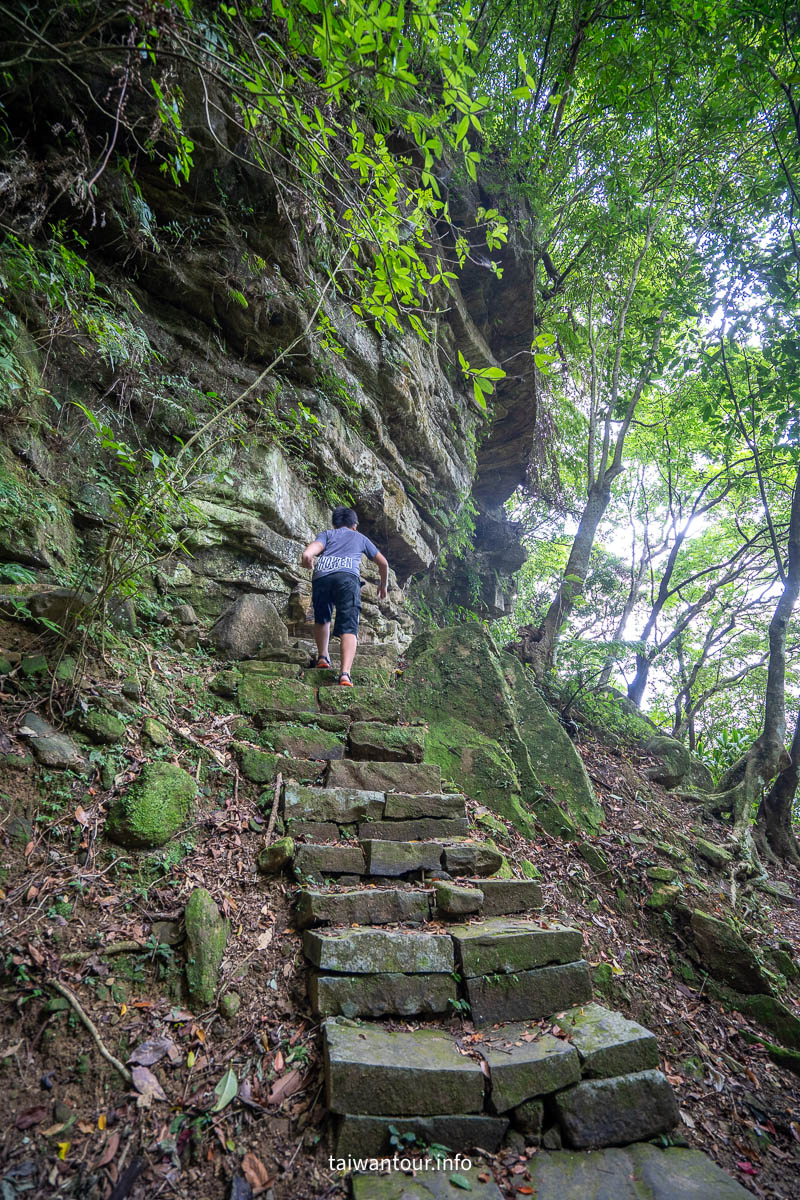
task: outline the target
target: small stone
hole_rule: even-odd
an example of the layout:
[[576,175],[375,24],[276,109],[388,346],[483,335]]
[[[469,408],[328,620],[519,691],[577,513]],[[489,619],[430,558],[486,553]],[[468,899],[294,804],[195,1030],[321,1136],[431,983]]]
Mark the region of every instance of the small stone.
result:
[[237,992],[227,992],[219,999],[218,1006],[218,1010],[225,1020],[232,1020],[237,1014],[241,1006],[241,998]]
[[180,944],[184,939],[184,933],[179,922],[170,920],[161,920],[153,923],[151,927],[152,936],[156,939],[157,944],[161,945],[174,946]]
[[645,901],[646,907],[656,911],[661,911],[672,908],[682,895],[682,887],[678,884],[671,885],[663,885],[655,889],[652,893]]
[[466,837],[469,832],[469,824],[466,817],[443,819],[427,819],[388,821],[374,821],[362,823],[359,827],[359,837],[378,840],[418,841],[431,840],[440,840],[456,837]]
[[526,1140],[533,1139],[533,1143],[528,1140],[528,1144],[536,1144],[541,1137],[544,1119],[544,1104],[542,1100],[534,1099],[526,1101],[514,1108],[511,1117],[514,1128],[524,1135]]
[[186,975],[191,1003],[196,1010],[206,1009],[213,1004],[219,969],[226,948],[228,933],[228,923],[222,916],[217,905],[207,890],[203,888],[196,888],[192,893],[186,906],[184,919],[187,939],[186,960]]
[[99,710],[91,710],[81,718],[80,727],[94,742],[101,744],[114,744],[120,742],[125,738],[126,725],[117,717]]
[[497,851],[481,842],[465,842],[444,846],[443,866],[454,877],[467,875],[490,876],[500,869],[503,863],[503,856]]
[[615,1078],[585,1081],[558,1093],[554,1100],[566,1144],[575,1149],[611,1146],[646,1140],[671,1131],[679,1121],[678,1106],[672,1089],[661,1071],[647,1070]]
[[[406,1134],[413,1134],[420,1145],[443,1145],[453,1152],[464,1152],[477,1147],[494,1154],[499,1148],[508,1126],[508,1119],[482,1115],[457,1115],[426,1117],[380,1117],[345,1115],[339,1120],[335,1146],[335,1157],[344,1158],[390,1156],[393,1151],[390,1126],[394,1127],[401,1139]],[[362,1195],[367,1200],[377,1200],[375,1191],[354,1190],[354,1196]],[[465,1195],[475,1198],[475,1192],[471,1190]],[[423,1193],[424,1200],[429,1200],[431,1193]],[[395,1200],[402,1193],[394,1193]],[[400,1187],[408,1186],[405,1181]],[[450,1189],[453,1196],[456,1189]]]
[[286,626],[271,601],[261,593],[248,593],[240,596],[226,608],[212,628],[210,636],[221,657],[232,659],[244,659],[253,657],[266,646],[288,649],[288,635]]
[[386,820],[411,820],[421,818],[457,818],[465,816],[465,797],[462,793],[417,795],[389,792],[386,796],[384,815]]
[[47,674],[49,669],[47,661],[44,655],[40,654],[34,655],[27,655],[22,658],[20,664],[20,672],[27,678],[34,678],[41,675]]
[[696,837],[693,842],[694,848],[697,854],[715,868],[722,870],[729,866],[733,863],[733,855],[725,848],[703,838]]
[[653,881],[670,884],[675,882],[678,877],[678,873],[674,868],[655,866],[648,868],[646,872],[647,878]]
[[123,681],[121,688],[122,694],[128,699],[137,703],[141,701],[142,695],[141,685],[138,679],[132,677]]
[[446,916],[466,915],[479,912],[484,900],[484,893],[477,888],[459,886],[451,883],[441,882],[435,882],[434,889],[437,911]]
[[158,747],[163,747],[169,744],[170,736],[166,728],[157,719],[150,717],[146,717],[143,722],[142,727],[143,735],[154,745]]
[[259,852],[257,860],[257,868],[260,873],[268,875],[278,874],[292,861],[295,853],[295,843],[291,837],[284,837],[264,847]]

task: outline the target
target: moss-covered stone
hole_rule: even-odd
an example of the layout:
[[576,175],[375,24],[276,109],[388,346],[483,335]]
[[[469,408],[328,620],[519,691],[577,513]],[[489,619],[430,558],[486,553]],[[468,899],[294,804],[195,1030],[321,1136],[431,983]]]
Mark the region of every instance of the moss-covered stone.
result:
[[267,725],[261,732],[260,743],[279,753],[287,754],[293,757],[326,761],[342,758],[345,750],[345,736],[343,732],[335,732],[300,724],[288,723]]
[[214,1002],[219,968],[226,949],[228,933],[228,922],[223,917],[209,892],[203,888],[197,888],[192,893],[187,904],[184,916],[187,940],[186,955],[186,975],[190,1001],[195,1010],[202,1010],[210,1007]]
[[663,883],[674,883],[678,877],[678,873],[676,869],[667,867],[654,866],[648,868],[646,872],[647,878],[654,882]]
[[407,664],[398,685],[411,710],[427,717],[430,729],[426,752],[473,797],[513,821],[523,832],[530,833],[530,809],[556,835],[580,825],[593,832],[603,819],[584,767],[570,739],[535,688],[530,674],[516,658],[497,650],[489,635],[477,624],[429,631],[417,637],[407,651]]
[[554,965],[522,972],[470,977],[465,982],[466,993],[470,1004],[474,1023],[480,1025],[536,1019],[591,1000],[592,989],[588,963],[582,962]]
[[27,655],[22,658],[20,664],[20,671],[23,676],[30,679],[47,674],[49,670],[47,660],[43,654],[36,654],[34,655]]
[[581,1060],[583,1074],[592,1077],[610,1077],[658,1067],[659,1055],[656,1039],[650,1031],[637,1023],[625,1018],[620,1014],[593,1003],[559,1014],[558,1023],[567,1033]]
[[354,721],[372,721],[391,722],[399,720],[403,713],[403,705],[397,690],[374,687],[362,687],[356,686],[352,689],[336,687],[324,687],[319,689],[319,706],[324,712],[349,715]]
[[651,1138],[670,1131],[679,1121],[677,1102],[668,1082],[660,1071],[646,1070],[610,1079],[588,1080],[557,1094],[555,1104],[567,1145],[577,1149],[618,1145]]
[[750,944],[727,922],[709,914],[697,910],[691,913],[690,926],[694,941],[701,963],[711,976],[743,993],[767,993],[771,991],[770,985]]
[[723,870],[733,863],[733,855],[723,847],[697,836],[694,840],[694,846],[697,854],[717,869]]
[[283,712],[310,711],[317,707],[314,688],[297,680],[265,677],[260,674],[248,673],[242,679],[238,688],[238,697],[241,710],[247,713],[265,712],[269,714],[276,711]]
[[349,743],[350,755],[356,759],[372,761],[389,761],[422,762],[425,746],[425,731],[423,727],[392,725],[387,725],[374,722],[355,722],[350,729]]
[[292,861],[295,851],[295,843],[291,837],[284,837],[262,848],[257,857],[257,868],[261,874],[271,875],[279,873]]
[[151,848],[161,846],[177,833],[190,816],[197,791],[196,782],[187,772],[175,764],[167,762],[156,762],[145,765],[136,781],[129,786],[125,792],[113,801],[106,825],[106,832],[113,841],[130,848]]
[[218,1009],[223,1019],[230,1021],[234,1019],[238,1012],[241,1006],[241,996],[235,992],[226,992],[220,999],[218,1005]]
[[600,875],[607,875],[610,869],[607,859],[600,849],[586,840],[577,842],[576,847],[579,853],[595,874]]
[[260,784],[273,783],[279,770],[287,778],[291,778],[301,783],[312,784],[318,781],[325,767],[325,762],[287,757],[280,754],[262,751],[254,747],[240,743],[234,743],[233,748],[238,759],[241,772],[247,779]]
[[459,886],[448,882],[434,882],[434,889],[437,913],[448,917],[473,914],[480,911],[484,900],[484,894],[479,888]]
[[737,997],[736,1008],[775,1036],[780,1043],[794,1050],[800,1051],[800,1020],[785,1004],[768,994]]
[[567,1042],[548,1034],[531,1039],[531,1029],[527,1026],[514,1024],[488,1034],[476,1047],[489,1067],[491,1090],[490,1104],[493,1112],[504,1113],[530,1099],[550,1093],[579,1081],[581,1075],[578,1055],[574,1047]]
[[158,747],[163,747],[169,744],[170,738],[168,730],[157,720],[151,717],[147,717],[143,722],[142,729],[143,735],[154,745]]
[[117,717],[109,713],[98,710],[91,710],[84,715],[81,721],[80,728],[95,742],[101,744],[113,744],[122,741],[125,736],[126,725]]
[[227,669],[219,672],[211,681],[208,688],[216,695],[226,698],[233,698],[237,695],[238,687],[242,677],[240,673],[234,669]]
[[545,927],[521,918],[507,917],[496,917],[478,922],[452,927],[450,932],[456,946],[462,974],[467,978],[479,975],[520,972],[555,963],[575,962],[581,958],[582,938],[580,931],[556,925]]
[[59,661],[56,666],[54,674],[57,681],[67,683],[71,683],[74,679],[77,668],[77,661],[72,655],[64,655]]
[[303,940],[304,954],[311,963],[322,970],[346,974],[400,973],[409,974],[452,973],[454,966],[454,953],[452,939],[446,934],[403,930],[395,931],[362,927],[353,929],[328,931],[306,930]]
[[676,904],[682,893],[682,888],[677,884],[661,884],[653,890],[652,894],[645,900],[646,907],[658,912],[670,909]]

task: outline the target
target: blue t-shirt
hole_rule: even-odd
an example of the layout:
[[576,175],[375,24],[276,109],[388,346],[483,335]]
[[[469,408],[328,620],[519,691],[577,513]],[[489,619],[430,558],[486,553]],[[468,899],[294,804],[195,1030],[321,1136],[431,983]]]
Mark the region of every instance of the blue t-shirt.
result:
[[367,538],[356,530],[345,528],[322,531],[315,538],[325,547],[316,560],[313,574],[313,578],[339,571],[347,571],[360,577],[360,563],[362,554],[366,554],[371,561],[379,553],[374,544]]

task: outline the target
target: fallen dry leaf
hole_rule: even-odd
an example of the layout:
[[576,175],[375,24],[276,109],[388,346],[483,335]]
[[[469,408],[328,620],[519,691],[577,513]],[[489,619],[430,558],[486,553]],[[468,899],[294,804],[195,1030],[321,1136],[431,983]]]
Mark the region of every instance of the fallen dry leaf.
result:
[[148,1107],[153,1100],[166,1101],[167,1098],[158,1080],[146,1066],[134,1066],[131,1071],[133,1084],[139,1095],[136,1106],[140,1108]]
[[276,1081],[269,1093],[267,1103],[271,1105],[279,1104],[300,1090],[303,1086],[302,1075],[299,1070],[293,1069]]
[[153,1065],[168,1055],[173,1063],[180,1055],[178,1049],[174,1042],[166,1037],[159,1037],[143,1043],[137,1047],[129,1057],[128,1062],[146,1066]]
[[41,1123],[48,1115],[48,1108],[40,1105],[20,1112],[16,1118],[15,1125],[18,1130],[25,1130]]
[[97,1168],[109,1165],[116,1155],[120,1142],[120,1132],[114,1131],[111,1135],[104,1149],[102,1154],[95,1164]]
[[270,1179],[266,1167],[252,1152],[248,1152],[242,1160],[241,1169],[247,1181],[252,1187],[254,1196],[258,1195],[269,1187]]

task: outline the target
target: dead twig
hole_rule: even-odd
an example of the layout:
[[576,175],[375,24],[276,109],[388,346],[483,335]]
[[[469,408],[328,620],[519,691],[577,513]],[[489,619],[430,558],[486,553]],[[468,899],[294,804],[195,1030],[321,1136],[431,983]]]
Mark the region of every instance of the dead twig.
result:
[[276,820],[279,800],[283,779],[282,772],[278,772],[275,785],[273,802],[265,838],[265,844],[269,845],[272,837]]
[[147,951],[149,948],[144,942],[136,940],[125,940],[116,943],[112,943],[106,946],[84,951],[76,951],[64,955],[60,961],[64,964],[70,964],[80,962],[95,956],[111,956],[119,954]]
[[108,1051],[101,1039],[97,1028],[82,1006],[78,999],[71,990],[57,980],[52,979],[48,981],[50,986],[66,999],[89,1032],[100,1054],[109,1064],[113,1066],[129,1085],[132,1081],[132,1074],[124,1064]]

